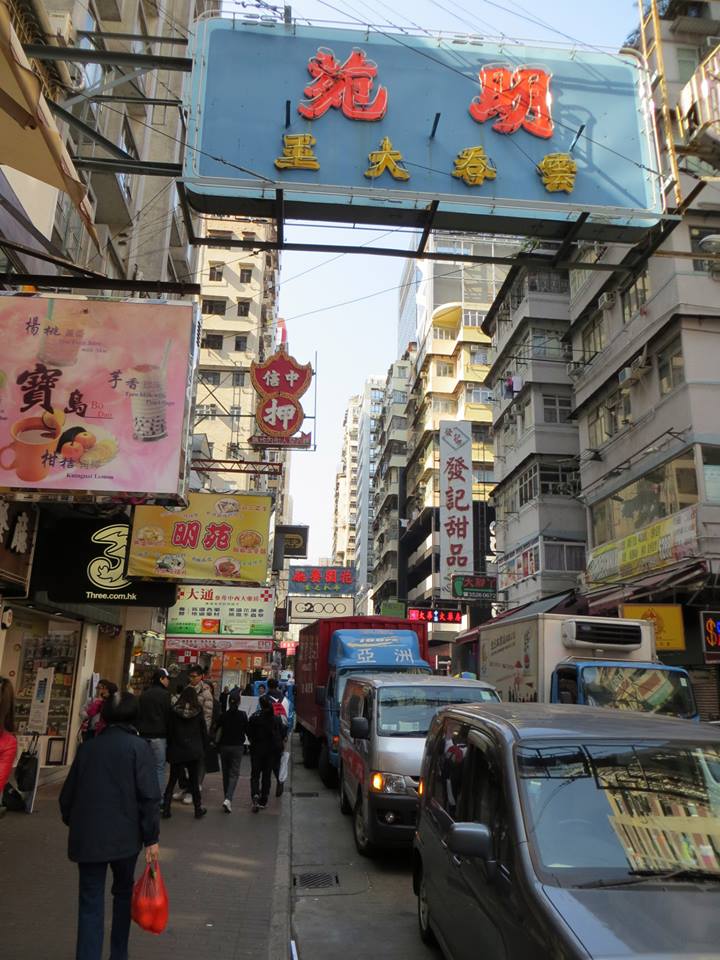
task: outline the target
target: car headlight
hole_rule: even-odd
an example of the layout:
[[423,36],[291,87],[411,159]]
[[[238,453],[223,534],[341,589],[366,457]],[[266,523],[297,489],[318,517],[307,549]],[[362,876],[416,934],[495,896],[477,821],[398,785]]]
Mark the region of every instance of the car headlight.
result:
[[374,772],[371,776],[370,785],[372,790],[377,793],[396,794],[404,794],[408,793],[405,777],[402,775],[392,773]]

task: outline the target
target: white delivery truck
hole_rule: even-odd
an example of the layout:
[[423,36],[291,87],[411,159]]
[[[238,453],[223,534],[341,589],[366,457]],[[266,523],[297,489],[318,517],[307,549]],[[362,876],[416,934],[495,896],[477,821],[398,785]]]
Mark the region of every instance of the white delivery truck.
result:
[[478,678],[494,686],[504,702],[570,703],[602,706],[699,719],[688,673],[683,668],[662,664],[656,657],[653,625],[650,621],[552,614],[537,614],[482,624],[472,632],[472,640],[477,642]]

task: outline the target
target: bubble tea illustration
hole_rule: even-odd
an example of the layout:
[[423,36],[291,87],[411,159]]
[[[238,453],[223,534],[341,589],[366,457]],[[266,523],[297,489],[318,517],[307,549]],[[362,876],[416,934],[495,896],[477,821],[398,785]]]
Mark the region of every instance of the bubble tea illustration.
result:
[[48,301],[46,318],[41,330],[37,359],[48,365],[67,367],[74,365],[78,358],[78,354],[83,342],[89,310],[85,302],[76,300],[52,299]]
[[167,367],[171,342],[167,341],[160,365],[148,364],[137,364],[132,371],[132,377],[134,388],[131,393],[131,405],[133,421],[133,436],[136,441],[152,441],[161,439],[167,436],[166,410],[167,406],[166,389]]

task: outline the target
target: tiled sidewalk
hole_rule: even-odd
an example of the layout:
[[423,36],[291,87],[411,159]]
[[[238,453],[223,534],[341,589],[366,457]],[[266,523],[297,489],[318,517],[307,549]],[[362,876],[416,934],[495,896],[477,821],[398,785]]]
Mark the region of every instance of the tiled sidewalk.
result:
[[[267,809],[254,816],[249,807],[249,757],[245,757],[231,816],[221,811],[221,774],[207,775],[202,796],[209,813],[203,820],[195,821],[192,807],[174,803],[172,819],[161,821],[161,864],[170,899],[170,921],[164,935],[154,936],[132,926],[130,945],[131,960],[262,960],[288,957],[286,930],[288,926],[290,867],[287,855],[290,809],[289,789],[280,800],[272,799]],[[40,788],[33,815],[7,813],[0,821],[0,950],[3,960],[72,960],[74,953],[77,897],[77,869],[66,858],[67,831],[61,821],[57,802],[59,784]],[[284,855],[278,857],[279,838]]]

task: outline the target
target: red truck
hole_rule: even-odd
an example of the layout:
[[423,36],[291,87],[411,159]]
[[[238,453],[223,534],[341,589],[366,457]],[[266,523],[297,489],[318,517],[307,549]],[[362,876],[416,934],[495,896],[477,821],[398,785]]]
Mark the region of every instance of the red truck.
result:
[[330,788],[337,783],[339,728],[339,711],[346,680],[351,673],[383,671],[429,673],[427,627],[423,622],[377,616],[325,618],[301,629],[295,661],[295,696],[296,726],[301,738],[303,763],[308,768],[318,766],[321,779]]

